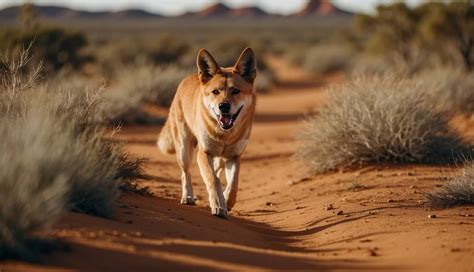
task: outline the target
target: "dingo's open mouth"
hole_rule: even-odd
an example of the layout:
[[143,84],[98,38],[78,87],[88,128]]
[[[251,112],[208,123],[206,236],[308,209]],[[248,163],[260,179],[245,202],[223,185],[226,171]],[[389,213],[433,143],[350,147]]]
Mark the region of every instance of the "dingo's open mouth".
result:
[[242,105],[237,112],[233,115],[227,114],[223,114],[218,117],[219,123],[222,129],[227,130],[232,128],[243,107]]

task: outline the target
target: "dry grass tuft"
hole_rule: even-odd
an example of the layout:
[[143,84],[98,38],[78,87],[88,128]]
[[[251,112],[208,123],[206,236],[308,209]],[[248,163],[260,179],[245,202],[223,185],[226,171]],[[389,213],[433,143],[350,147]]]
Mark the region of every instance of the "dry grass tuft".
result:
[[302,67],[309,71],[319,74],[323,74],[340,71],[348,70],[351,66],[352,59],[354,54],[348,46],[332,43],[323,43],[311,47],[307,49],[296,49],[289,52],[289,60],[293,63]]
[[312,172],[319,173],[335,169],[376,162],[449,163],[470,150],[456,133],[449,126],[450,115],[448,111],[438,107],[431,96],[424,91],[423,86],[412,81],[388,77],[367,79],[360,78],[331,90],[328,104],[316,115],[307,120],[304,130],[300,136],[301,146],[295,157],[302,160],[310,167]]
[[144,103],[151,103],[161,106],[170,106],[180,81],[190,74],[189,71],[173,66],[162,67],[151,65],[142,65],[129,69],[121,70],[116,77],[117,81],[111,86],[109,91],[106,92],[104,101],[105,113],[108,120],[119,120],[125,122],[134,122],[145,118],[142,110]]
[[439,208],[448,208],[461,205],[470,205],[474,204],[474,163],[470,162],[471,163],[466,164],[461,175],[452,178],[445,186],[440,189],[430,193],[426,194],[426,197],[431,206]]
[[449,67],[442,68],[438,67],[438,68],[422,72],[414,79],[423,83],[423,85],[427,86],[427,91],[433,94],[437,99],[437,103],[447,107],[467,116],[474,116],[474,73],[467,73],[461,69]]

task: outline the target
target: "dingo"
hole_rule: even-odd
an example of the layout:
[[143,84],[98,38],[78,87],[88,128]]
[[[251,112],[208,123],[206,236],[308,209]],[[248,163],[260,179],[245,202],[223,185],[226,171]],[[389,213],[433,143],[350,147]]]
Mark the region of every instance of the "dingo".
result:
[[[204,49],[200,50],[197,57],[198,74],[188,76],[179,85],[170,109],[168,119],[159,136],[158,145],[161,151],[168,154],[176,153],[178,164],[181,170],[182,194],[181,203],[191,205],[195,203],[189,170],[194,150],[197,149],[197,162],[209,196],[209,202],[212,214],[227,219],[227,214],[235,204],[237,196],[240,158],[247,144],[251,130],[256,101],[253,85],[256,77],[256,59],[254,53],[250,48],[246,48],[242,53],[233,67],[226,68],[220,67],[211,55]],[[221,174],[224,169],[227,183],[226,189],[223,191],[220,180]]]

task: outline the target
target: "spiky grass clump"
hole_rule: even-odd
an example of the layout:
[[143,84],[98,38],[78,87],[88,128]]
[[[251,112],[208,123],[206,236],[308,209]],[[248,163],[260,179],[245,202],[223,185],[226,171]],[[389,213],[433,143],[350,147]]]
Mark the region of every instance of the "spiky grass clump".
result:
[[304,50],[294,50],[290,52],[289,57],[290,61],[313,73],[322,74],[346,70],[350,68],[353,55],[352,50],[348,47],[343,45],[327,43],[329,44],[319,44]]
[[442,68],[438,67],[439,68],[424,71],[414,79],[427,86],[427,91],[431,92],[437,99],[438,103],[467,116],[474,116],[474,73],[467,73],[461,69],[457,68],[447,67]]
[[[51,120],[29,119],[19,123],[14,120],[2,117],[0,121],[0,150],[0,197],[0,258],[17,258],[34,259],[34,253],[31,249],[32,234],[47,227],[56,221],[65,208],[70,190],[67,173],[57,173],[55,164],[62,161],[64,153],[54,147],[59,139],[61,142],[64,135],[55,124],[51,124]],[[54,142],[51,137],[56,132],[58,136]],[[48,130],[44,129],[47,123]]]
[[254,86],[255,91],[259,93],[265,93],[269,91],[275,86],[276,80],[275,76],[271,72],[265,71],[260,71],[262,72],[258,72],[258,73]]
[[139,170],[139,162],[128,157],[120,145],[110,140],[107,131],[102,125],[103,117],[100,92],[77,90],[43,88],[35,85],[38,76],[21,73],[27,69],[28,57],[22,57],[16,64],[12,62],[5,63],[1,71],[0,98],[0,189],[0,258],[19,257],[30,259],[35,256],[34,247],[30,242],[38,231],[43,230],[56,221],[62,212],[66,209],[102,216],[110,216],[112,212],[112,205],[118,194],[118,189],[126,179],[133,178]]
[[301,146],[295,156],[308,164],[313,173],[320,173],[339,168],[343,168],[368,163],[383,162],[444,163],[449,162],[468,150],[460,138],[449,126],[450,114],[445,110],[437,108],[431,97],[423,90],[423,86],[407,80],[386,77],[368,79],[360,78],[334,89],[330,92],[328,104],[316,115],[307,120],[303,131],[300,136]]
[[112,85],[105,95],[105,111],[107,118],[111,120],[131,121],[140,117],[143,106],[146,102],[161,106],[170,106],[179,83],[189,74],[187,71],[174,66],[162,67],[151,65],[142,65],[129,69],[125,69],[119,72],[117,76],[117,82]]
[[445,185],[440,189],[430,193],[426,194],[428,201],[433,207],[442,208],[448,208],[461,205],[470,205],[474,204],[474,163],[470,162],[465,166],[461,175],[454,177]]

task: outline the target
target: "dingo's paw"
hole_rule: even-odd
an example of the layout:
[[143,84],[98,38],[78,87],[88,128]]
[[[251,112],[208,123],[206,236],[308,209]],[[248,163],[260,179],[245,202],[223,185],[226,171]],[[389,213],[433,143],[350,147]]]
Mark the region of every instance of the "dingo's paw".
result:
[[219,207],[213,208],[211,206],[211,214],[218,217],[226,219],[228,218],[227,209],[223,208],[217,208]]
[[181,199],[180,203],[184,205],[195,205],[195,198],[192,196],[183,196]]

